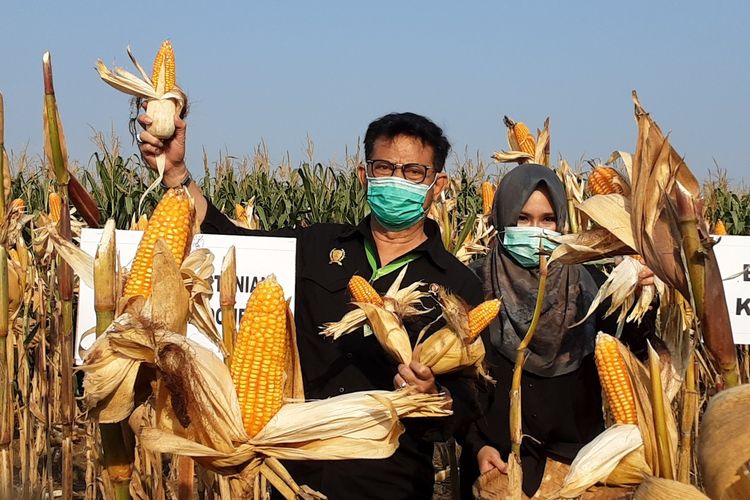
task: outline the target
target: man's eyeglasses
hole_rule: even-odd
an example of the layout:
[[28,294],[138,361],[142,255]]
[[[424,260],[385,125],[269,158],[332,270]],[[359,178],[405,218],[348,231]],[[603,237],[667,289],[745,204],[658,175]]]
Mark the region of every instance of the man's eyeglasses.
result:
[[392,163],[386,160],[379,160],[367,160],[366,163],[370,169],[372,177],[386,177],[391,176],[395,173],[396,169],[401,169],[404,178],[415,183],[422,183],[430,170],[435,168],[433,167],[417,163],[397,164]]

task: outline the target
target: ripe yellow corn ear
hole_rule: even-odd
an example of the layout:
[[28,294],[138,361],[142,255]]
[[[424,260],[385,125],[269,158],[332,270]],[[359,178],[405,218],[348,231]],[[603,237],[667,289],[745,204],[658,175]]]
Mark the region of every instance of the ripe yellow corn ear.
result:
[[52,220],[56,225],[60,221],[62,208],[62,200],[60,195],[56,192],[51,192],[48,197],[49,213]]
[[349,281],[348,288],[354,302],[359,302],[372,304],[381,307],[385,306],[382,298],[366,279],[355,274]]
[[260,282],[251,294],[241,320],[231,363],[231,376],[237,392],[246,432],[251,437],[255,436],[280,409],[283,404],[286,361],[289,349],[286,312],[287,306],[282,288],[273,275]]
[[595,355],[595,360],[601,384],[615,422],[619,424],[637,424],[638,420],[634,393],[632,383],[619,347],[619,341],[610,335],[599,333],[596,338]]
[[714,226],[712,233],[716,235],[728,235],[727,230],[724,223],[722,219],[717,219],[717,220]]
[[533,156],[536,151],[536,142],[534,137],[531,133],[526,125],[522,122],[515,122],[507,116],[504,117],[504,122],[509,131],[509,141],[513,147],[520,151],[527,153]]
[[619,174],[614,168],[602,166],[599,166],[594,168],[589,176],[587,186],[591,195],[602,195],[615,193],[620,194],[624,194],[624,190],[621,183],[619,181]]
[[[160,139],[166,139],[171,137],[175,132],[174,119],[182,110],[181,104],[173,98],[148,99],[146,111],[147,115],[152,119],[152,123],[148,126],[147,131]],[[160,95],[174,91],[179,91],[176,85],[174,50],[169,40],[163,42],[155,59],[152,74],[152,83],[156,92]]]
[[152,82],[155,90],[162,94],[168,92],[174,88],[176,84],[175,71],[175,60],[173,48],[169,40],[165,40],[162,44],[155,58],[152,73]]
[[484,181],[481,186],[482,203],[483,209],[483,214],[486,216],[491,214],[494,200],[495,188],[494,184],[488,181]]
[[126,283],[124,295],[129,296],[142,295],[146,297],[150,296],[152,287],[152,269],[155,243],[159,239],[165,239],[178,265],[180,266],[189,251],[192,242],[193,232],[194,210],[193,201],[184,188],[180,187],[168,190],[155,209],[139,245]]
[[498,314],[500,310],[501,301],[498,299],[493,299],[484,302],[470,310],[468,313],[469,335],[466,342],[472,342],[492,321]]

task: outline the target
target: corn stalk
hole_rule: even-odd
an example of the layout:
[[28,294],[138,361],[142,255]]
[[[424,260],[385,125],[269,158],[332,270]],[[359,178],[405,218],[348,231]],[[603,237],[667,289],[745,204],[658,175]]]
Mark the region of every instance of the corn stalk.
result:
[[682,483],[690,484],[690,473],[693,461],[693,430],[698,417],[698,394],[696,382],[696,375],[695,356],[694,351],[691,351],[687,363],[683,393],[682,410],[680,428],[680,447],[678,465],[677,479]]
[[0,246],[0,498],[12,498],[13,486],[13,465],[12,446],[13,424],[12,399],[12,384],[11,367],[8,362],[13,345],[8,343],[9,328],[8,261],[7,252],[4,246]]
[[660,476],[666,479],[674,479],[672,458],[670,451],[668,432],[666,417],[665,399],[660,372],[660,364],[658,355],[649,344],[648,351],[648,363],[651,385],[651,394],[654,422],[654,426],[656,433],[656,441],[657,455],[659,464]]
[[538,291],[532,321],[517,350],[510,394],[510,423],[511,453],[508,460],[510,481],[509,485],[512,498],[521,498],[522,472],[520,465],[520,450],[522,439],[522,407],[521,382],[523,369],[527,356],[527,349],[533,338],[539,322],[545,293],[545,288],[548,271],[546,255],[540,254],[540,261]]

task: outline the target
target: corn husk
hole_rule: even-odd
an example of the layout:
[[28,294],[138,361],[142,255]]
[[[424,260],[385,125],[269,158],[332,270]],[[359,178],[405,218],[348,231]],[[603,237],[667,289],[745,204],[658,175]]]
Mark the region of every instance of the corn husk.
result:
[[431,335],[415,349],[415,360],[429,367],[435,375],[445,374],[469,367],[474,367],[478,373],[484,374],[483,365],[485,351],[482,339],[478,338],[467,345],[456,332],[448,328],[442,328]]
[[555,261],[565,264],[578,264],[614,256],[634,254],[634,250],[606,229],[602,228],[594,228],[583,232],[564,235],[549,238],[559,244],[550,256],[550,263]]
[[676,481],[649,476],[643,482],[634,493],[633,500],[709,500],[709,498],[698,490],[694,486]]
[[572,463],[571,468],[558,495],[563,498],[576,498],[592,485],[605,480],[629,454],[643,448],[643,439],[637,425],[628,424],[617,424],[610,427],[581,449]]
[[428,309],[423,308],[421,299],[430,295],[418,289],[426,284],[420,281],[400,289],[400,287],[409,265],[403,267],[396,279],[383,297],[384,307],[378,312],[370,310],[370,317],[360,303],[353,303],[357,307],[343,316],[338,322],[325,324],[321,334],[336,339],[343,335],[353,332],[361,328],[367,323],[371,316],[375,321],[382,322],[389,328],[396,328],[402,318],[427,313]]
[[639,287],[639,273],[646,268],[636,259],[626,256],[613,270],[606,281],[600,288],[582,322],[594,313],[602,302],[610,298],[610,306],[605,313],[605,317],[611,315],[619,309],[618,324],[626,322],[639,322],[648,311],[655,296],[666,297],[666,286],[662,281],[655,277],[655,284],[641,287],[640,293],[636,293]]
[[706,493],[712,498],[722,498],[730,486],[741,478],[741,468],[750,458],[750,427],[748,427],[748,416],[750,412],[750,384],[744,384],[733,388],[724,390],[711,399],[703,416],[698,437],[698,461]]

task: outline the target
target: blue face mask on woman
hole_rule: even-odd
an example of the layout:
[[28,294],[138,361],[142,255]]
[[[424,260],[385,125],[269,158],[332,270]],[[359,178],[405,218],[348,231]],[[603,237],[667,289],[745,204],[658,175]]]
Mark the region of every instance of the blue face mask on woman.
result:
[[539,261],[540,241],[544,250],[548,252],[553,251],[558,245],[544,237],[546,236],[559,236],[560,232],[533,226],[512,226],[505,227],[503,239],[503,246],[515,261],[525,268],[533,268],[539,266]]
[[424,207],[427,193],[435,181],[428,185],[415,183],[399,177],[371,177],[367,176],[367,201],[373,215],[385,229],[397,231],[411,227],[426,216],[426,211]]

